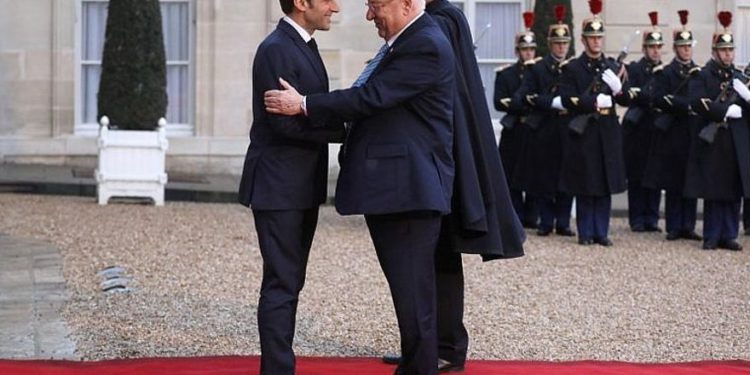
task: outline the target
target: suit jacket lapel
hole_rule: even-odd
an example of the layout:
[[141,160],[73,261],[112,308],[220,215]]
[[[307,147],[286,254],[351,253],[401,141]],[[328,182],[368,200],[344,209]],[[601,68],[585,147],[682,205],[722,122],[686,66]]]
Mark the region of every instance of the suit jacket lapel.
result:
[[299,34],[290,24],[283,20],[280,20],[277,27],[288,35],[294,43],[301,51],[309,61],[316,72],[318,77],[328,90],[328,77],[320,55],[313,52],[313,51],[302,38]]
[[430,16],[426,13],[425,13],[411,25],[398,37],[394,43],[389,49],[387,54],[374,70],[372,74],[373,75],[377,74],[381,68],[385,66],[389,62],[392,57],[394,51],[396,50],[406,41],[417,31],[425,27],[430,23],[433,22]]

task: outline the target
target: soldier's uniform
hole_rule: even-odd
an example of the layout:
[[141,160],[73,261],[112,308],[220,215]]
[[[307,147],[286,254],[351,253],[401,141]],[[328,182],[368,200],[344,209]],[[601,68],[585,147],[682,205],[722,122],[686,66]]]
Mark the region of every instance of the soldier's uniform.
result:
[[[692,139],[697,139],[695,113],[691,110],[688,89],[689,80],[701,69],[692,60],[682,61],[677,56],[667,65],[656,69],[652,93],[655,112],[653,138],[642,184],[650,189],[662,189],[666,191],[665,204],[665,227],[668,240],[684,239],[699,240],[703,239],[695,231],[697,204],[697,199],[684,196],[685,178],[687,162]],[[694,41],[692,32],[686,27],[688,10],[679,11],[682,27],[673,33],[674,46],[692,45]]]
[[[523,156],[513,176],[514,183],[527,193],[535,197],[539,204],[540,212],[539,235],[548,235],[554,229],[558,235],[571,236],[575,235],[570,229],[570,221],[573,197],[559,191],[558,185],[563,152],[562,133],[567,131],[566,112],[563,108],[553,108],[553,99],[559,96],[558,88],[562,61],[558,61],[551,53],[530,68],[524,78],[521,89],[517,91],[517,101],[525,100],[535,114],[529,117],[530,130]],[[550,25],[547,40],[551,43],[570,43],[571,39],[569,26],[563,23],[565,8],[559,5],[556,9],[558,23]],[[537,119],[532,121],[533,116]]]
[[[743,196],[750,197],[750,135],[747,118],[731,113],[731,105],[738,105],[745,116],[750,115],[750,106],[747,101],[734,94],[733,80],[741,75],[734,65],[725,66],[714,57],[689,84],[691,107],[698,115],[699,136],[692,143],[687,170],[685,193],[690,198],[704,198],[704,238],[703,249],[712,250],[718,247],[733,250],[743,249],[735,240],[738,234],[740,201]],[[727,28],[729,23],[722,17],[725,30],[714,35],[712,46],[714,50],[725,48],[734,48],[733,36]],[[708,137],[709,131],[715,131],[713,138]]]
[[[628,185],[628,217],[631,230],[635,232],[651,232],[660,231],[657,225],[659,217],[659,208],[661,196],[661,191],[643,186],[643,179],[654,131],[653,124],[654,117],[651,108],[653,94],[652,83],[654,76],[653,72],[656,67],[661,65],[661,61],[651,61],[644,52],[644,57],[636,62],[630,63],[627,68],[628,78],[624,85],[624,94],[618,97],[618,104],[629,107],[623,118],[623,147]],[[662,32],[657,28],[658,21],[656,12],[650,12],[653,29],[643,32],[643,44],[644,51],[649,46],[663,46]]]
[[[602,82],[600,77],[605,70],[620,71],[616,61],[606,58],[603,54],[597,59],[591,58],[585,52],[580,56],[572,60],[563,67],[560,85],[560,93],[564,107],[571,113],[570,131],[566,132],[566,145],[561,168],[560,187],[562,191],[575,196],[576,202],[576,222],[580,244],[587,245],[597,243],[610,247],[612,243],[608,236],[611,207],[611,195],[622,192],[626,189],[625,167],[622,155],[622,136],[620,126],[614,107],[604,108],[596,108],[599,95],[612,95],[610,87]],[[604,23],[597,17],[598,12],[593,12],[595,16],[583,22],[583,36],[604,36]],[[588,119],[587,125],[581,133],[572,131],[577,120],[583,117]]]
[[[529,194],[525,194],[521,187],[513,183],[512,177],[520,166],[520,162],[530,129],[524,120],[530,109],[523,100],[514,94],[518,91],[525,76],[535,60],[525,62],[520,59],[514,64],[496,69],[494,93],[494,106],[497,111],[505,112],[506,116],[502,121],[503,125],[499,145],[499,151],[508,182],[512,201],[515,210],[524,227],[531,228],[536,228],[539,215],[539,210],[535,199]],[[516,36],[516,49],[532,47],[536,48],[536,38],[530,30],[531,25],[527,24],[527,30]]]

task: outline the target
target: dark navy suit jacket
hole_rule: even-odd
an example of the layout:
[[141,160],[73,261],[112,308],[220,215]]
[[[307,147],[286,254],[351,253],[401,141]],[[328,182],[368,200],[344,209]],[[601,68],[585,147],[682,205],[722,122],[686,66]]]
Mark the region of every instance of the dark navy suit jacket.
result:
[[342,157],[335,202],[340,214],[384,214],[428,210],[443,213],[450,212],[455,163],[452,156],[454,85],[455,60],[449,42],[430,16],[424,14],[402,32],[364,86],[334,91],[328,94],[316,94],[307,96],[307,112],[313,124],[339,119],[353,122]]
[[329,92],[328,79],[325,68],[317,53],[312,50],[290,24],[282,20],[277,27],[259,46],[253,64],[253,123],[250,132],[250,140],[239,190],[239,201],[244,205],[263,210],[298,209],[313,208],[324,202],[327,196],[328,142],[340,142],[343,138],[343,123],[321,123],[318,128],[311,127],[307,118],[303,115],[291,117],[268,114],[264,109],[264,91],[281,88],[277,78],[283,77],[302,94]]

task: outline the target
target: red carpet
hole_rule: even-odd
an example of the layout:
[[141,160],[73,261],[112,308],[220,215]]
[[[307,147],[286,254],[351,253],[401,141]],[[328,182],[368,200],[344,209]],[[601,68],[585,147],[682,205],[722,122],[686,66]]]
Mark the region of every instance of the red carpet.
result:
[[[105,375],[138,374],[173,375],[254,375],[258,373],[258,357],[208,357],[204,358],[141,359],[94,362],[46,361],[22,361],[0,360],[0,374],[7,375]],[[720,375],[750,374],[750,361],[712,361],[665,364],[640,364],[617,362],[583,361],[573,362],[501,361],[470,361],[463,375],[545,374],[576,375],[582,374],[613,375],[637,374],[642,375],[678,375],[690,374]],[[299,358],[297,375],[328,375],[335,374],[358,375],[391,375],[395,367],[382,364],[378,359],[369,358],[342,359],[338,358]]]

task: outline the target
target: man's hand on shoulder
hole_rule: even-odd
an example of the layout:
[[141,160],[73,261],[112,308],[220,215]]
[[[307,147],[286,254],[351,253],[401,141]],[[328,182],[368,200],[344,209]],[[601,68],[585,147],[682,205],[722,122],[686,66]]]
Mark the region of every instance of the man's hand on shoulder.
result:
[[302,114],[304,113],[303,107],[304,97],[297,92],[297,90],[282,78],[278,78],[283,90],[269,90],[264,93],[264,103],[266,107],[266,111],[270,113],[291,116]]

